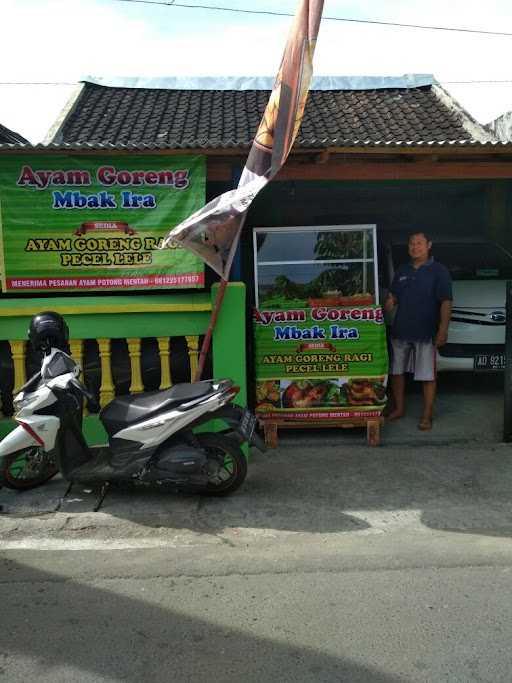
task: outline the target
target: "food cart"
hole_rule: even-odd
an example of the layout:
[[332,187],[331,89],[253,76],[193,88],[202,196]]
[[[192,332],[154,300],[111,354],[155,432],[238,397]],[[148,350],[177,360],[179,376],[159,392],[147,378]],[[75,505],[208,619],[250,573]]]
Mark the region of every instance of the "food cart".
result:
[[255,307],[253,317],[255,346],[256,412],[263,427],[267,444],[277,446],[278,429],[289,427],[366,427],[369,444],[379,444],[382,415],[386,402],[388,362],[384,315],[379,301],[376,225],[329,226],[254,228]]

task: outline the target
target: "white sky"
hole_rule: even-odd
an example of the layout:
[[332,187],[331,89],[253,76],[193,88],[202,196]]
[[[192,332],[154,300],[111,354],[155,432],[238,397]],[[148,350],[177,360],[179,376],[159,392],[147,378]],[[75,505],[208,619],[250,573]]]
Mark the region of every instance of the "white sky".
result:
[[[230,76],[250,75],[275,76],[291,20],[285,17],[257,16],[208,10],[135,4],[113,0],[1,0],[2,34],[0,45],[0,82],[58,82],[75,83],[86,76]],[[502,37],[384,27],[323,20],[315,58],[315,75],[401,75],[405,73],[433,73],[475,118],[485,123],[512,109],[512,84],[451,84],[447,81],[512,79],[512,37]],[[373,0],[325,0],[324,15],[512,32],[512,2],[507,0]],[[72,93],[74,86],[0,85],[0,122],[36,143],[42,140]],[[216,5],[263,10],[295,11],[297,0],[182,0],[191,4]]]

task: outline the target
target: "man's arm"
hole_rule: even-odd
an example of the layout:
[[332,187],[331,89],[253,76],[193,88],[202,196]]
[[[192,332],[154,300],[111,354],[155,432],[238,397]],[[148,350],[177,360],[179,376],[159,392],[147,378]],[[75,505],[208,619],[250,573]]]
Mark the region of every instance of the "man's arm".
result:
[[448,329],[450,321],[452,310],[452,301],[447,299],[441,302],[440,309],[440,322],[437,334],[434,341],[435,346],[438,347],[442,346],[446,343],[448,335]]
[[384,302],[384,311],[387,313],[391,313],[398,303],[397,289],[398,281],[398,276],[399,272],[397,271],[394,275],[388,294]]
[[391,312],[397,304],[397,299],[390,291],[384,303],[384,308],[385,312]]

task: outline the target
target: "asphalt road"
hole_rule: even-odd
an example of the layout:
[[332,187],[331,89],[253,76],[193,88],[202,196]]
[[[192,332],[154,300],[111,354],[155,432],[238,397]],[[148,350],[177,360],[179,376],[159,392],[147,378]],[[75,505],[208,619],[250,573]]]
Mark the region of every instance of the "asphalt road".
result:
[[0,497],[6,512],[0,516],[0,682],[17,683],[169,682],[294,681],[361,683],[509,683],[512,679],[512,447],[466,440],[459,431],[456,441],[438,434],[421,441],[389,438],[381,449],[366,449],[360,436],[290,436],[269,459],[255,459],[243,490],[224,501],[146,493],[111,492],[100,513],[91,513],[95,496],[77,488],[64,500],[65,483],[55,480],[47,487],[22,496],[1,490]]
[[490,539],[437,532],[418,539],[415,533],[395,531],[385,535],[367,535],[364,539],[349,535],[341,542],[305,547],[293,539],[276,546],[264,542],[263,548],[222,545],[115,551],[8,551],[3,555],[1,592],[0,679],[10,682],[79,683],[161,681],[293,681],[365,683],[417,682],[510,683],[512,668],[512,612],[511,585],[512,547],[509,539]]

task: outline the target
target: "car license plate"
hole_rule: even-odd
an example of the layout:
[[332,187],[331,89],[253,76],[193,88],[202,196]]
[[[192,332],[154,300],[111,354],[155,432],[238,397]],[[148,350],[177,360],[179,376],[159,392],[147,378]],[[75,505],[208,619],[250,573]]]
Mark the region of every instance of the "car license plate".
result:
[[474,356],[474,370],[505,370],[505,365],[506,359],[505,354],[478,354]]
[[256,424],[256,418],[249,410],[245,409],[241,417],[239,425],[237,430],[242,437],[249,442],[253,434]]

